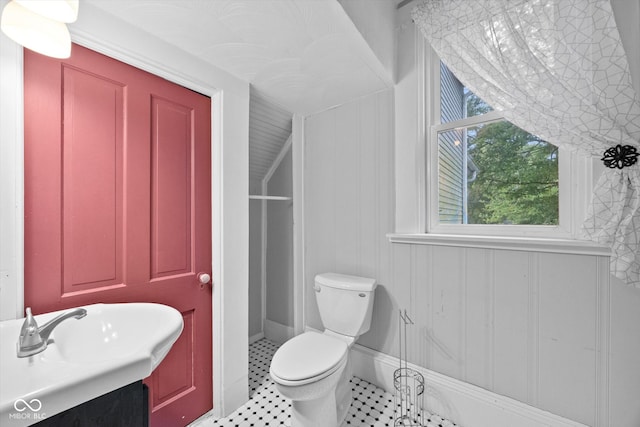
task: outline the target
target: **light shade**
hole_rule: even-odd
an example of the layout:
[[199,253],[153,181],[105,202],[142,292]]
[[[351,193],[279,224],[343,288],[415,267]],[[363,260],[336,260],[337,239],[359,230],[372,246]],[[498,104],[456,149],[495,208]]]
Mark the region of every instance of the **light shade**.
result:
[[28,9],[23,7],[14,0],[9,2],[5,7],[2,13],[0,27],[5,34],[13,40],[26,48],[45,55],[57,58],[69,58],[71,51],[71,38],[68,29],[64,23],[47,18]]
[[78,0],[12,0],[20,5],[28,9],[45,17],[61,22],[68,23],[75,22],[77,18],[79,5]]

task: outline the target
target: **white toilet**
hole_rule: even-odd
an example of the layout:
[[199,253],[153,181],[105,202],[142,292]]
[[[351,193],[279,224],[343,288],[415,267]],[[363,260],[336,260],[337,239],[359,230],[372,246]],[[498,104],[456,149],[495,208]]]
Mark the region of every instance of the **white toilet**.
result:
[[358,337],[369,330],[370,326],[376,281],[372,279],[333,273],[324,273],[316,276],[314,288],[322,322],[325,328],[323,333],[307,332],[293,338],[282,345],[275,353],[270,366],[270,374],[280,393],[285,397],[292,400],[292,427],[338,427],[344,419],[351,403],[351,388],[349,382],[352,376],[349,360],[349,350]]

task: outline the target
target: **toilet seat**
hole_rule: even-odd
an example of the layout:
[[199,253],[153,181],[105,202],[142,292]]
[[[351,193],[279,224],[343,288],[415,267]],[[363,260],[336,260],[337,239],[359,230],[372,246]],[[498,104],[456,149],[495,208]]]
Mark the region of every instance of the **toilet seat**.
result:
[[348,347],[345,342],[331,336],[315,332],[306,332],[284,343],[276,352],[271,362],[270,373],[276,382],[285,385],[302,385],[317,381],[330,375],[346,363],[348,356]]

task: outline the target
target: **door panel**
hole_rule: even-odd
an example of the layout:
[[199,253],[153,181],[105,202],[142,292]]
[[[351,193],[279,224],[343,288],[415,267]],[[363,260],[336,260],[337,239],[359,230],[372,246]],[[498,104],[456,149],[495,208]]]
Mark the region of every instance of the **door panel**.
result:
[[[123,120],[124,102],[122,85],[71,67],[62,66],[63,136],[61,147],[62,169],[62,226],[63,258],[62,262],[63,280],[63,295],[72,295],[77,292],[85,293],[122,285],[123,235],[123,184],[122,180]],[[92,135],[83,139],[82,135]]]
[[171,305],[183,314],[185,327],[182,334],[163,362],[146,381],[150,387],[151,422],[153,426],[184,426],[212,407],[211,288],[199,284],[197,273],[211,273],[211,239],[210,102],[209,98],[74,44],[71,58],[62,61],[25,51],[25,305],[39,313],[95,303],[147,301]]
[[[158,367],[155,372],[151,375],[150,380],[153,385],[154,392],[150,395],[150,406],[158,410],[182,395],[191,391],[195,386],[192,375],[193,369],[191,355],[193,352],[193,312],[188,312],[183,314],[185,332],[180,337],[175,343],[171,353],[167,357],[170,363]],[[172,369],[173,366],[179,366],[181,369]]]
[[193,120],[190,109],[163,99],[152,97],[152,188],[151,261],[151,278],[155,279],[164,276],[193,273],[191,254],[193,250],[193,231],[191,227],[192,208],[191,203],[191,154],[193,150],[191,146]]

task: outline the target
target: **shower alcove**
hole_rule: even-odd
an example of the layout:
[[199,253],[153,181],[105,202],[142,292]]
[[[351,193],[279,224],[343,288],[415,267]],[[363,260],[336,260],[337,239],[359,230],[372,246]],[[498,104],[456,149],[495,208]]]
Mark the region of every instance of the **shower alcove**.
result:
[[295,318],[294,297],[294,205],[292,139],[292,114],[252,88],[250,100],[249,153],[249,338],[250,343],[264,337],[277,343],[282,343],[294,335]]

